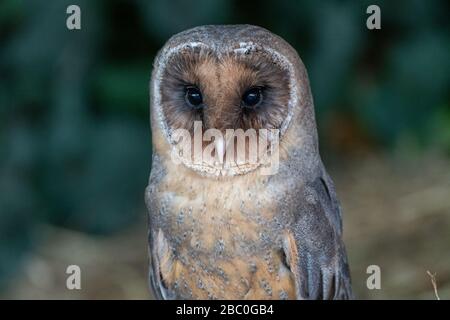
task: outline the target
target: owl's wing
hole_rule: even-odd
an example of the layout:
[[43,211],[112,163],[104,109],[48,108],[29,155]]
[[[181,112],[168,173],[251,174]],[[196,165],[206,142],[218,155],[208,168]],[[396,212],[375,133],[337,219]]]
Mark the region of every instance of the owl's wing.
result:
[[150,259],[149,282],[156,299],[161,300],[172,300],[177,298],[174,292],[165,285],[162,275],[165,274],[166,276],[172,273],[173,261],[170,247],[161,229],[155,234],[150,230]]
[[162,278],[162,273],[168,269],[170,269],[171,255],[171,251],[168,242],[160,228],[157,233],[152,226],[152,213],[156,212],[160,209],[154,200],[152,193],[152,189],[149,185],[146,190],[146,194],[145,199],[147,207],[149,211],[148,241],[149,245],[148,247],[149,253],[149,285],[156,299],[160,300],[167,299],[175,299],[174,293],[169,290],[164,284]]
[[152,240],[153,236],[152,231],[150,231],[149,234],[149,285],[154,295],[155,299],[160,300],[164,299],[164,296],[162,290],[161,279],[159,269],[159,264],[154,254],[152,254],[152,249],[154,241]]
[[296,282],[297,299],[353,299],[349,270],[345,248],[342,239],[342,223],[340,206],[336,197],[334,185],[323,167],[320,175],[313,181],[305,186],[306,196],[298,200],[297,207],[300,211],[295,213],[295,223],[286,239],[284,249]]

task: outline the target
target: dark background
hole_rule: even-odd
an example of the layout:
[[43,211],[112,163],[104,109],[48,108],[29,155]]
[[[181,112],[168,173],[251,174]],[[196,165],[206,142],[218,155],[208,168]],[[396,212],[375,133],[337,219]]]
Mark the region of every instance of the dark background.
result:
[[[449,99],[450,77],[449,5],[447,1],[313,1],[264,0],[255,2],[216,0],[186,1],[139,0],[129,1],[33,1],[1,0],[0,5],[0,296],[7,298],[148,298],[146,274],[146,216],[143,195],[150,169],[151,143],[148,119],[148,84],[155,53],[172,34],[197,25],[246,23],[260,25],[283,37],[297,49],[308,70],[315,102],[323,158],[335,180],[344,211],[344,229],[356,295],[361,298],[435,298],[426,270],[436,273],[440,298],[450,298],[450,112]],[[65,288],[65,268],[71,264],[81,265],[82,291],[70,291]],[[370,291],[365,286],[367,265],[380,265],[382,273],[382,290]],[[80,5],[82,30],[71,31],[66,28],[66,6]],[[366,9],[371,3],[381,6],[381,30],[368,30]]]

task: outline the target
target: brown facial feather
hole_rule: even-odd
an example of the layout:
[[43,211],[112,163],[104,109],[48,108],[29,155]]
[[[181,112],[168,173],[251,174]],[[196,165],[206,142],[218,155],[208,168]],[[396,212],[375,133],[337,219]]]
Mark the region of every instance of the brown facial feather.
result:
[[163,82],[161,88],[162,107],[167,123],[171,129],[177,129],[182,128],[193,131],[194,121],[203,121],[203,115],[201,110],[194,110],[186,103],[185,96],[187,86],[197,86],[201,91],[200,80],[201,73],[199,71],[200,67],[206,65],[213,63],[214,58],[210,53],[204,50],[195,49],[191,49],[180,52],[177,56],[171,58],[163,75]]
[[[203,121],[204,129],[214,128],[219,130],[232,129],[275,129],[280,127],[288,112],[289,92],[290,94],[288,72],[272,61],[267,56],[257,53],[246,55],[231,53],[218,58],[205,49],[195,48],[182,51],[171,58],[164,73],[161,86],[162,108],[168,124],[171,129],[184,128],[193,131],[194,121]],[[254,87],[260,87],[262,91],[262,102],[252,109],[243,108],[242,98],[245,92]],[[203,108],[196,110],[189,106],[185,99],[186,86],[195,86],[201,91],[203,98]]]

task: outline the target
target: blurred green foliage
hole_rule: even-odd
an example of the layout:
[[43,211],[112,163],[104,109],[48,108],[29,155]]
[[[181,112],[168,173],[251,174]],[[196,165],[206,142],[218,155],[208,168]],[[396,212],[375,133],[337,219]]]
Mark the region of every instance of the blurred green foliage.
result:
[[[148,84],[154,55],[169,36],[190,27],[205,24],[246,23],[261,25],[285,38],[298,50],[309,71],[323,145],[328,152],[339,152],[340,144],[333,141],[351,123],[350,140],[362,138],[371,147],[394,149],[406,139],[426,152],[431,145],[450,154],[450,108],[449,104],[450,50],[448,17],[449,5],[447,1],[376,1],[382,12],[382,30],[366,30],[366,7],[374,1],[315,1],[263,0],[253,3],[234,0],[166,1],[161,0],[107,1],[67,0],[33,1],[3,0],[0,4],[0,287],[4,285],[20,262],[24,253],[38,241],[40,235],[34,231],[37,223],[48,222],[96,234],[106,234],[119,230],[143,216],[143,194],[150,168],[151,144],[148,120]],[[82,31],[68,31],[65,25],[66,7],[70,4],[79,4],[82,12]],[[335,119],[346,119],[343,124]]]

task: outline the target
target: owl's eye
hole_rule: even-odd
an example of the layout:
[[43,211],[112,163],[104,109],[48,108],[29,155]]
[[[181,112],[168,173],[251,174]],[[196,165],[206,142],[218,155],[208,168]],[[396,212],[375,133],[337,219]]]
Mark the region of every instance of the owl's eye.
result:
[[202,95],[199,89],[195,87],[191,86],[190,86],[186,88],[185,97],[186,101],[190,106],[194,108],[198,108],[202,105],[203,101]]
[[255,87],[246,91],[242,97],[242,101],[244,105],[244,107],[253,107],[259,104],[262,100],[262,89],[259,87]]

